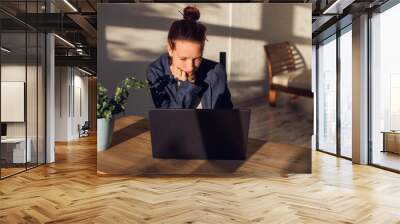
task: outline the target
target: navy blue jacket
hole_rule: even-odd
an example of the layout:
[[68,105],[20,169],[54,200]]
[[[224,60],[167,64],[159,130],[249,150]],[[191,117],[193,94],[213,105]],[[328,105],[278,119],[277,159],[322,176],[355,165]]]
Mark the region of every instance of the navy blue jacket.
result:
[[227,86],[227,76],[223,65],[207,59],[203,59],[196,73],[196,80],[194,84],[188,81],[181,82],[179,86],[170,69],[168,54],[163,54],[156,60],[150,64],[147,70],[147,79],[150,89],[153,101],[156,108],[184,109],[189,108],[195,108],[199,98],[201,98],[202,108],[205,109],[231,109],[233,106],[231,100],[231,95]]

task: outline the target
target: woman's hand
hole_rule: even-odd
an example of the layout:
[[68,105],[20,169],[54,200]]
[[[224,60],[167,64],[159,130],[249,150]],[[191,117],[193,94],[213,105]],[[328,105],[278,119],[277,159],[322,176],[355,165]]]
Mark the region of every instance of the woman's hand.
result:
[[193,72],[191,75],[187,75],[187,80],[192,83],[195,83],[195,76]]
[[185,81],[187,80],[187,76],[185,72],[182,70],[178,68],[173,65],[172,66],[171,64],[170,69],[175,78],[176,79],[180,81]]
[[192,75],[188,75],[186,72],[181,69],[178,68],[171,64],[170,69],[175,78],[180,81],[188,81],[192,83],[196,82],[195,81],[195,78],[193,74]]

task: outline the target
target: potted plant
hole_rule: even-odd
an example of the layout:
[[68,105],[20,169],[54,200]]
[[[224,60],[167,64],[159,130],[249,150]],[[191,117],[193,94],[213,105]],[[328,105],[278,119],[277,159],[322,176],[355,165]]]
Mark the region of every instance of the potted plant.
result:
[[116,88],[114,97],[110,98],[108,95],[108,90],[100,83],[97,84],[97,150],[100,151],[106,150],[110,145],[111,143],[114,125],[115,116],[124,112],[126,107],[127,100],[129,96],[129,89],[140,89],[146,87],[146,82],[137,79],[133,77],[129,77],[121,81],[122,82]]

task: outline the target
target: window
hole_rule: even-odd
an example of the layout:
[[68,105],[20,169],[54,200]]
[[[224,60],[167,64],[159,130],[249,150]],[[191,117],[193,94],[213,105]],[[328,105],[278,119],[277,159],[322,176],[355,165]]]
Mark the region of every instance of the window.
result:
[[317,146],[319,150],[330,153],[350,159],[352,156],[352,26],[350,24],[318,45],[317,56],[317,106],[318,112],[317,125],[318,129]]
[[371,20],[371,85],[370,102],[371,106],[370,117],[371,124],[370,135],[372,143],[371,154],[371,162],[376,165],[382,166],[400,171],[400,103],[399,99],[400,93],[400,65],[398,56],[400,51],[400,32],[397,28],[400,20],[400,3],[387,10],[381,13],[374,14]]
[[352,38],[351,25],[341,31],[340,42],[339,41],[340,49],[340,113],[340,154],[345,157],[352,158]]
[[336,115],[336,79],[337,75],[336,68],[336,36],[334,35],[319,45],[318,50],[318,82],[317,86],[318,101],[317,105],[318,109],[318,149],[332,153],[336,153],[336,135],[337,130]]

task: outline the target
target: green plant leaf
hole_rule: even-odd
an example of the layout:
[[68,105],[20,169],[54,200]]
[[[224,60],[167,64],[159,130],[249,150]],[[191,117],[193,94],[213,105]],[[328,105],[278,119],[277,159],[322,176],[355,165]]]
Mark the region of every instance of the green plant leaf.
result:
[[120,82],[120,83],[116,88],[115,92],[114,97],[110,98],[108,96],[108,90],[98,81],[97,88],[97,118],[102,118],[111,119],[113,115],[120,113],[125,111],[127,102],[129,95],[129,91],[132,89],[139,89],[147,87],[148,85],[147,81],[143,81],[139,80],[132,76],[127,78],[126,78]]

